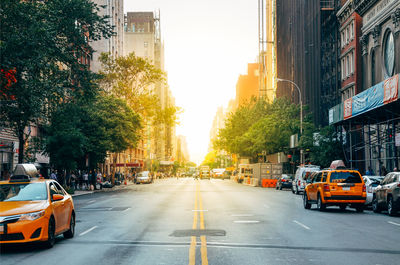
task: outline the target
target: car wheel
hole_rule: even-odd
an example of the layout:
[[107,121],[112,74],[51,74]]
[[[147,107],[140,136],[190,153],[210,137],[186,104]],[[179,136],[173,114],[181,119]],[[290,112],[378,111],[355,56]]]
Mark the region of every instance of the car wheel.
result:
[[280,187],[276,186],[276,190],[278,190],[278,188]]
[[373,212],[378,213],[380,213],[382,209],[381,208],[378,203],[378,201],[376,197],[374,195],[372,203]]
[[326,205],[322,202],[322,198],[321,198],[320,194],[318,194],[317,207],[319,211],[324,211],[326,209]]
[[52,248],[54,246],[55,242],[55,222],[53,217],[52,216],[49,220],[48,229],[48,238],[45,242],[44,244],[46,248]]
[[340,210],[344,211],[346,209],[347,205],[340,205],[339,208],[340,206]]
[[390,195],[390,197],[388,197],[387,203],[387,207],[388,213],[390,216],[394,216],[396,211],[395,210],[393,206],[393,199]]
[[282,186],[281,187],[280,185],[279,190],[282,190]]
[[362,213],[364,210],[364,205],[357,205],[355,208],[357,212]]
[[303,205],[305,209],[310,209],[311,207],[311,205],[308,200],[307,194],[308,193],[304,192],[303,199]]
[[74,237],[75,229],[75,217],[74,213],[71,213],[70,224],[69,230],[63,233],[64,238],[70,238]]

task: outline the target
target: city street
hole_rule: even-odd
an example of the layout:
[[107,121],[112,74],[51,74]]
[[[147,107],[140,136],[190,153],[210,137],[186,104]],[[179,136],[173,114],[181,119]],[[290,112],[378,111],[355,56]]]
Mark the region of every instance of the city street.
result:
[[400,257],[399,239],[400,231],[400,217],[388,217],[386,213],[376,214],[369,210],[359,213],[352,209],[340,211],[338,207],[328,208],[326,212],[319,212],[314,207],[310,210],[304,210],[301,197],[293,194],[288,190],[279,190],[247,186],[228,180],[194,180],[190,178],[183,179],[164,179],[148,185],[131,185],[117,191],[93,193],[74,197],[76,213],[76,231],[74,239],[64,239],[61,235],[52,249],[45,249],[36,245],[10,246],[3,247],[0,258],[1,265],[64,264],[206,264],[398,264]]

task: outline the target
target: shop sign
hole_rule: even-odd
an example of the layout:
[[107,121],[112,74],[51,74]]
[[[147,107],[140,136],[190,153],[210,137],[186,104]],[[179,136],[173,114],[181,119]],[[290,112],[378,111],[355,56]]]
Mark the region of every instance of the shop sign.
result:
[[397,75],[384,81],[384,104],[386,104],[397,100],[398,98],[398,89],[399,75]]
[[400,133],[396,133],[395,136],[395,145],[396,147],[400,147]]
[[344,119],[347,119],[352,117],[352,98],[351,98],[344,100]]

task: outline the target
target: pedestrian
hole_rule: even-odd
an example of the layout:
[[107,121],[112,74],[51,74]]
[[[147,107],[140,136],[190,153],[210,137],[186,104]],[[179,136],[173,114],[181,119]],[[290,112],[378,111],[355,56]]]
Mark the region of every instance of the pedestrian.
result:
[[57,181],[58,179],[57,178],[56,171],[53,170],[50,176],[50,178]]
[[96,181],[99,185],[100,189],[102,189],[102,175],[100,171],[97,173],[96,180]]
[[388,172],[386,168],[384,167],[386,166],[382,166],[381,169],[381,174],[382,176],[386,176]]
[[77,188],[77,178],[74,172],[73,171],[70,177],[71,185],[74,190],[78,189]]
[[83,182],[85,185],[85,189],[87,189],[88,191],[89,187],[89,181],[88,177],[89,177],[87,172],[85,171],[83,175]]
[[368,169],[366,173],[367,176],[373,176],[374,174],[374,173],[371,167],[368,167]]

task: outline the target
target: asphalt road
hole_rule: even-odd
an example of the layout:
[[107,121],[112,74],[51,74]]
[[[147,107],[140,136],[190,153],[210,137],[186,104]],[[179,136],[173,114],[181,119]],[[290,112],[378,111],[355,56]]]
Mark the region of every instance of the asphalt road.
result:
[[215,265],[224,264],[336,264],[400,264],[400,217],[390,217],[385,214],[375,214],[369,210],[358,214],[353,208],[342,211],[335,207],[330,208],[325,212],[319,212],[314,207],[310,210],[305,210],[302,205],[302,197],[293,194],[289,191],[251,187],[224,180],[165,179],[149,185],[132,185],[125,189],[113,192],[103,192],[79,196],[74,198],[77,215],[77,222],[75,238],[66,240],[61,235],[52,249],[43,249],[36,245],[6,246],[1,249],[0,265],[65,264],[99,265],[108,264],[211,264]]

